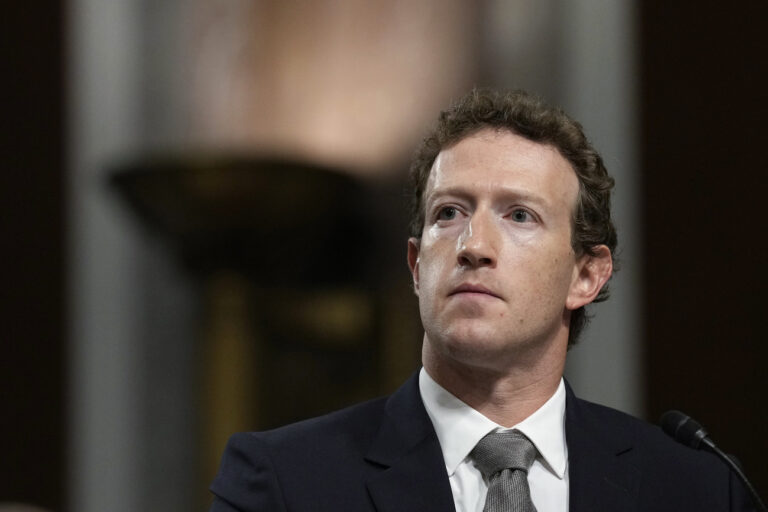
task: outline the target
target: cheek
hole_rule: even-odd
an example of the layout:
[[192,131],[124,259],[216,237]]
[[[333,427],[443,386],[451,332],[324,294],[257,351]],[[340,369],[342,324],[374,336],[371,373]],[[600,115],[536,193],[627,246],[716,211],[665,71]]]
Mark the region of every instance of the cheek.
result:
[[434,276],[440,274],[446,266],[449,261],[453,261],[452,256],[452,243],[445,239],[431,239],[424,242],[420,251],[419,266],[419,273],[423,281],[428,276]]
[[570,290],[574,276],[575,262],[570,251],[550,259],[550,265],[547,274],[548,287],[551,291],[559,300],[566,297]]
[[420,290],[422,294],[426,293],[429,297],[433,297],[436,293],[436,291],[443,280],[441,276],[443,275],[441,267],[432,262],[432,264],[422,265],[420,271]]
[[548,247],[538,251],[532,251],[521,254],[513,263],[527,279],[530,288],[539,288],[542,292],[542,298],[553,294],[560,295],[567,294],[570,287],[575,266],[575,260],[569,247]]

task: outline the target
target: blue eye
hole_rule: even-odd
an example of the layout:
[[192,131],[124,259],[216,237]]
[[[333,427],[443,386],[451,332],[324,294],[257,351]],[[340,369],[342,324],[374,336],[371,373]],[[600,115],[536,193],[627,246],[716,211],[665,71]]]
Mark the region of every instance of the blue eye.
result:
[[439,210],[437,217],[438,220],[451,220],[455,218],[458,210],[454,207],[444,207]]
[[531,215],[528,211],[521,209],[517,209],[512,212],[511,217],[513,221],[521,223],[528,222],[532,220]]

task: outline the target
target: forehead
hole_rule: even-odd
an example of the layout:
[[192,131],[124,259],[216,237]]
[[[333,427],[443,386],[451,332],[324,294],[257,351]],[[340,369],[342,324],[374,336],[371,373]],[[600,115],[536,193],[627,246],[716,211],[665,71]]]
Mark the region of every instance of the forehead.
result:
[[468,136],[445,148],[439,153],[432,167],[425,189],[425,200],[436,193],[459,188],[480,192],[513,190],[528,195],[535,195],[548,204],[561,204],[570,210],[575,204],[580,184],[572,166],[553,145],[535,142],[507,130],[484,129]]

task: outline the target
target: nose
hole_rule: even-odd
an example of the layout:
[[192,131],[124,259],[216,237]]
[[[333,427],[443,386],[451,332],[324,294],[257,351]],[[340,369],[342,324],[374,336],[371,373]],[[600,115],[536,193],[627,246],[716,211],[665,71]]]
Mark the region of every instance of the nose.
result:
[[471,268],[488,267],[494,268],[497,263],[497,253],[499,238],[498,228],[489,214],[477,210],[473,215],[459,240],[458,249],[458,264],[463,267]]

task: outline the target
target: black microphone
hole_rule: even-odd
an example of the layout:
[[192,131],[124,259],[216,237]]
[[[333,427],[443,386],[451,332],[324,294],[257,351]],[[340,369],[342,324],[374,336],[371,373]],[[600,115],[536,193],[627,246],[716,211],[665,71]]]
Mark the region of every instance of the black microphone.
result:
[[711,439],[705,429],[696,421],[687,415],[677,410],[672,410],[663,414],[660,420],[660,424],[663,431],[678,442],[694,449],[704,449],[715,454],[728,465],[731,470],[736,473],[739,478],[749,491],[756,506],[763,512],[768,512],[768,510],[755,489],[740,468],[733,459],[719,449]]
[[662,430],[677,441],[685,445],[695,449],[700,449],[702,441],[706,446],[711,448],[715,446],[702,426],[697,422],[682,412],[676,410],[672,410],[663,414],[660,421]]

